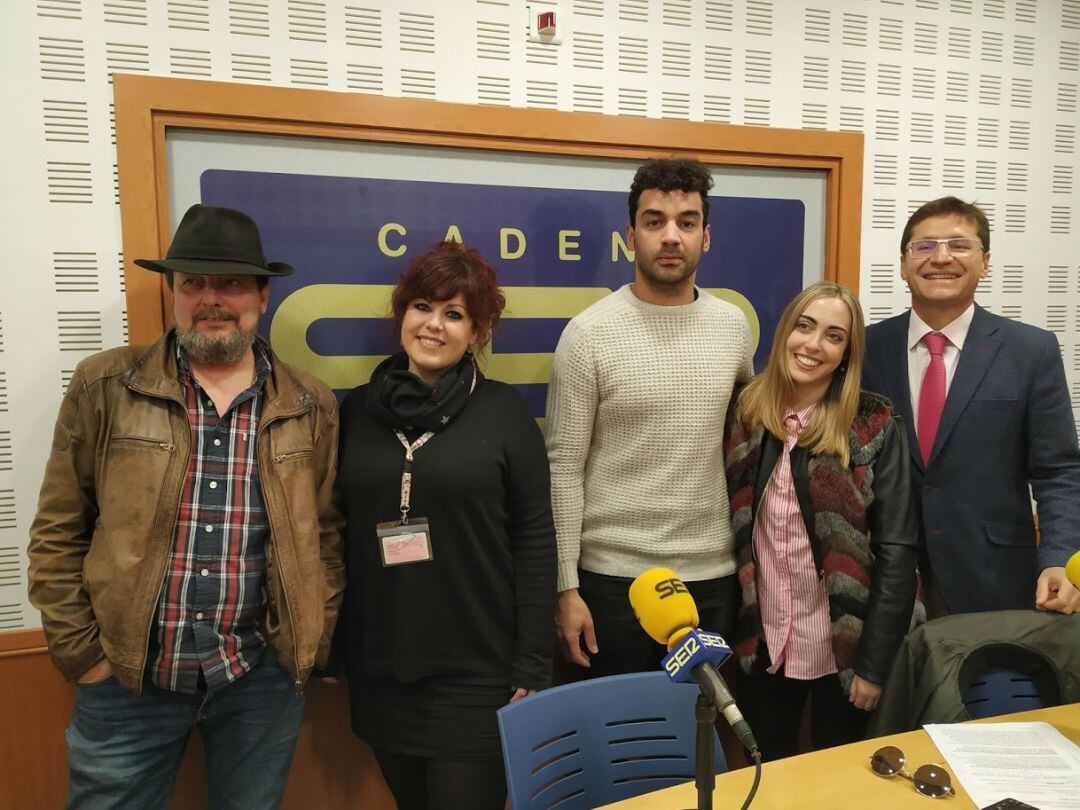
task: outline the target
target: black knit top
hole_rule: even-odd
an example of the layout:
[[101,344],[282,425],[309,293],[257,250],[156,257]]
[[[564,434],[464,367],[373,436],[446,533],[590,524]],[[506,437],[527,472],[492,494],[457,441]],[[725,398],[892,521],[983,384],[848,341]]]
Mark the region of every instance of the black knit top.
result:
[[347,521],[346,548],[348,583],[337,645],[351,678],[388,678],[407,683],[434,676],[508,687],[543,688],[550,682],[557,550],[551,513],[548,464],[542,435],[518,393],[510,385],[483,379],[453,422],[414,453],[410,517],[429,520],[433,560],[384,568],[375,524],[399,518],[400,484],[405,450],[392,430],[377,421],[365,407],[366,385],[353,390],[342,404],[339,485]]

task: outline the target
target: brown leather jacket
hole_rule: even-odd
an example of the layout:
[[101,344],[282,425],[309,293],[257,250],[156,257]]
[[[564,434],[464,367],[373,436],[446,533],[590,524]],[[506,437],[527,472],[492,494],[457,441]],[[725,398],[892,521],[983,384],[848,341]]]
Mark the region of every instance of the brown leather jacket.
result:
[[[31,602],[40,610],[51,657],[65,677],[76,678],[104,656],[122,687],[139,692],[146,662],[149,635],[172,544],[183,480],[190,460],[191,436],[171,331],[152,345],[122,347],[95,355],[79,363],[61,405],[28,548]],[[343,520],[335,491],[338,420],[336,400],[326,386],[315,378],[274,358],[257,433],[259,471],[271,531],[267,554],[265,633],[269,644],[300,689],[313,667],[326,662],[344,585],[341,531]]]

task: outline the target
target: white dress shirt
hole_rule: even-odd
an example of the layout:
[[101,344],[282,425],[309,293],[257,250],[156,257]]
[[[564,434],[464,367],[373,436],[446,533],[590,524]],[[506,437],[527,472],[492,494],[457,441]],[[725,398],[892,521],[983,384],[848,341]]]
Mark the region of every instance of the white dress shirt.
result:
[[926,324],[912,308],[910,313],[908,337],[908,374],[913,424],[918,425],[920,393],[923,379],[930,361],[930,353],[922,341],[923,337],[930,332],[937,331],[944,335],[948,341],[942,354],[946,373],[946,397],[951,386],[958,360],[974,316],[973,302],[963,313],[943,328],[935,330]]

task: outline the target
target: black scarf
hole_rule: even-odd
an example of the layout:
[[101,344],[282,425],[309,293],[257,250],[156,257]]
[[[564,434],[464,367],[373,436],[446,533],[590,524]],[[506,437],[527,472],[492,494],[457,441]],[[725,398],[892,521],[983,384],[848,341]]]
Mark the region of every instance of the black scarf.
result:
[[476,386],[483,379],[473,360],[472,354],[467,352],[459,363],[442,375],[433,388],[408,370],[409,360],[403,351],[392,355],[378,365],[373,373],[367,390],[366,407],[379,421],[395,430],[439,431],[446,428],[463,409],[474,386],[474,374]]

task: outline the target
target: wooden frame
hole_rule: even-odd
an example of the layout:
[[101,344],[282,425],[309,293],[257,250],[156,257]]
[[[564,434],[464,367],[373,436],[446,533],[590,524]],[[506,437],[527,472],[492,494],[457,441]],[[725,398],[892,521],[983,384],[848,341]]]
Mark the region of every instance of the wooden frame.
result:
[[13,656],[47,652],[44,636],[41,627],[21,630],[13,630],[0,633],[0,659]]
[[132,258],[164,256],[170,239],[165,146],[168,127],[541,153],[638,159],[659,154],[690,154],[712,164],[825,170],[825,276],[858,290],[863,138],[860,133],[832,133],[458,104],[347,93],[117,74],[114,78],[119,185],[130,342],[154,341],[170,323],[161,276],[135,268]]

